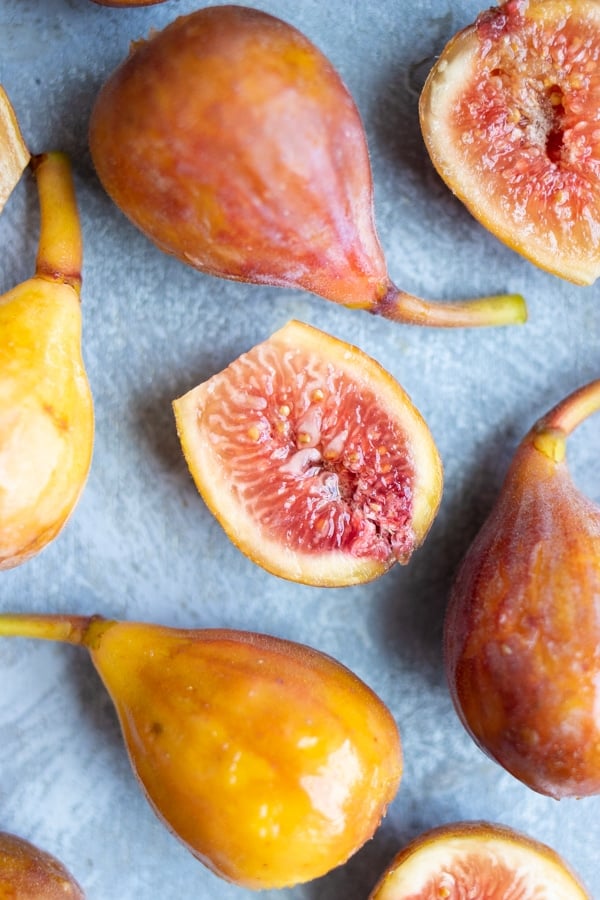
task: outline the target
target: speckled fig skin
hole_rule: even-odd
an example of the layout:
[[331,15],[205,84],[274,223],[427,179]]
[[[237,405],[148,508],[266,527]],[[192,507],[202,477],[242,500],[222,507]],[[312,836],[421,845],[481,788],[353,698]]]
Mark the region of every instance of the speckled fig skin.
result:
[[519,447],[494,509],[465,557],[452,592],[445,623],[445,659],[452,697],[463,723],[481,748],[530,788],[556,798],[600,793],[600,720],[597,713],[600,687],[600,620],[597,613],[600,590],[600,510],[574,486],[564,458],[566,434],[600,401],[600,382],[596,382],[566,400],[532,429]]
[[234,280],[305,289],[333,301],[413,324],[447,326],[498,325],[524,321],[527,314],[522,296],[500,295],[457,303],[431,303],[401,291],[392,284],[374,224],[372,177],[364,128],[352,96],[327,58],[296,28],[260,10],[231,5],[202,8],[177,19],[161,31],[133,44],[128,58],[111,75],[99,93],[90,117],[89,142],[94,165],[102,184],[119,208],[162,250],[207,273]]
[[156,814],[201,862],[225,879],[254,890],[292,885],[319,877],[344,862],[372,836],[398,788],[402,772],[402,753],[399,732],[390,711],[370,688],[342,664],[313,648],[267,635],[222,629],[183,630],[142,623],[107,621],[100,617],[4,615],[0,615],[0,635],[61,640],[86,647],[115,705],[133,768]]
[[8,900],[84,900],[84,892],[62,864],[53,856],[21,838],[5,832],[0,832],[0,898]]

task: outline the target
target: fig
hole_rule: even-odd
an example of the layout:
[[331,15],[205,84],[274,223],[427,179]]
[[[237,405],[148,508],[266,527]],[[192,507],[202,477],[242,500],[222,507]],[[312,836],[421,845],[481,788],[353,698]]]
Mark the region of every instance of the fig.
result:
[[30,153],[23,138],[15,112],[3,87],[0,84],[0,213],[14,188],[19,181],[30,160]]
[[84,893],[65,867],[53,856],[21,838],[5,832],[0,832],[0,898],[7,900],[84,900]]
[[222,878],[253,889],[276,887],[308,881],[341,864],[373,834],[399,786],[402,770],[402,751],[397,727],[387,707],[360,679],[340,663],[314,649],[268,635],[221,629],[185,630],[140,623],[111,621],[98,617],[9,615],[0,615],[0,635],[60,640],[86,647],[116,707],[132,766],[155,812],[196,857]]
[[443,476],[439,455],[428,427],[404,390],[376,361],[357,348],[307,324],[293,320],[218,373],[173,402],[177,428],[184,454],[199,492],[232,541],[254,561],[272,573],[293,581],[322,586],[339,586],[365,582],[385,573],[396,562],[407,563],[413,551],[423,542],[439,507]]
[[446,667],[451,693],[460,718],[479,746],[513,775],[534,790],[553,797],[582,796],[600,793],[600,720],[598,716],[598,687],[600,679],[598,600],[600,593],[600,509],[581,493],[572,480],[566,462],[566,439],[576,426],[600,407],[600,380],[579,388],[538,421],[519,445],[496,503],[460,566],[446,613],[444,636]]
[[41,223],[35,275],[0,298],[0,569],[6,569],[25,562],[54,539],[72,512],[84,486],[90,466],[93,443],[93,403],[81,353],[81,235],[70,165],[66,155],[54,152],[35,156],[32,161],[39,193]]
[[591,900],[590,896],[561,857],[550,847],[506,826],[481,821],[450,823],[433,829],[412,840],[394,859],[371,894],[369,900],[458,900],[469,898],[480,900],[541,900],[547,898],[566,900]]
[[354,101],[331,63],[303,34],[285,22],[257,9],[227,5],[201,9],[175,20],[163,30],[133,44],[128,58],[115,70],[97,96],[91,115],[89,139],[92,158],[101,183],[120,209],[160,248],[204,272],[235,280],[304,289],[350,307],[361,308],[399,321],[440,326],[497,325],[523,321],[527,312],[519,295],[504,295],[456,304],[432,304],[397,289],[391,282],[374,224],[371,171],[364,129]]
[[600,250],[597,235],[600,224],[600,85],[596,76],[600,50],[600,18],[596,0],[509,0],[480,14],[476,21],[450,40],[430,72],[420,98],[420,122],[425,143],[438,174],[478,220],[497,237],[542,269],[583,286],[592,283],[600,273]]

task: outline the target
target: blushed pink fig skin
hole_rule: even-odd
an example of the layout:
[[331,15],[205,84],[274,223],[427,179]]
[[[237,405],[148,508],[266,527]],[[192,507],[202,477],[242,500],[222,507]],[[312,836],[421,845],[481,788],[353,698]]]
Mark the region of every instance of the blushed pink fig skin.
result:
[[423,325],[450,326],[501,325],[525,321],[527,311],[521,295],[498,295],[457,303],[430,303],[396,288],[390,280],[374,224],[372,179],[365,133],[354,101],[331,63],[303,34],[287,23],[262,11],[239,6],[214,6],[178,18],[160,32],[133,44],[128,58],[113,72],[96,99],[90,120],[89,141],[93,162],[102,184],[117,205],[159,248],[206,273],[234,280],[303,289],[350,307],[361,308],[394,320]]
[[300,32],[278,19],[257,10],[228,6],[204,9],[176,20],[159,34],[135,45],[128,59],[109,80],[98,97],[91,120],[90,143],[97,174],[116,203],[162,249],[207,272],[233,279],[299,287],[364,307],[386,292],[389,284],[385,263],[372,221],[372,180],[363,129],[355,104],[332,66]]
[[445,654],[447,674],[453,699],[464,725],[482,749],[531,789],[556,798],[600,793],[600,620],[598,602],[600,595],[600,510],[574,486],[564,458],[565,438],[585,415],[600,407],[600,382],[595,382],[568,398],[531,430],[518,449],[494,509],[464,559],[452,592],[445,623]]

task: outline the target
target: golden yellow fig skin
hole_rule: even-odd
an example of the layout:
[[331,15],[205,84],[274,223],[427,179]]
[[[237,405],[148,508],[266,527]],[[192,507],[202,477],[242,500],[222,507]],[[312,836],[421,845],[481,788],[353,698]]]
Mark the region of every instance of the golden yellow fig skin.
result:
[[561,403],[532,429],[519,446],[494,509],[470,548],[459,571],[447,611],[445,626],[445,653],[448,678],[455,705],[464,724],[481,748],[530,788],[556,798],[600,793],[600,722],[597,715],[600,678],[600,625],[596,603],[600,592],[600,510],[574,487],[565,458],[566,435],[590,412],[600,407],[600,382],[593,382]]
[[68,161],[59,153],[38,158],[36,175],[40,192],[42,223],[35,276],[0,297],[0,570],[20,565],[41,550],[58,534],[74,507],[83,488],[91,462],[94,429],[93,404],[81,353],[80,236]]
[[84,900],[84,893],[70,874],[56,858],[21,838],[5,832],[0,832],[0,900]]
[[341,864],[372,836],[398,788],[402,772],[401,742],[396,725],[386,706],[360,679],[337,661],[306,646],[265,635],[231,630],[182,630],[141,623],[114,622],[95,617],[24,616],[0,615],[0,634],[55,639],[87,646],[97,669],[115,704],[134,771],[158,816],[206,866],[225,879],[252,889],[281,887],[311,880]]

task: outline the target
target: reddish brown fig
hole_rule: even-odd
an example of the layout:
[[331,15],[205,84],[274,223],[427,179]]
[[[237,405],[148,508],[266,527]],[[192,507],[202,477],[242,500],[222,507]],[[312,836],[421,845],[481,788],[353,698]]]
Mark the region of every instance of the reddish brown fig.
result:
[[54,857],[21,838],[5,832],[0,832],[0,900],[84,900],[84,893],[65,867]]
[[491,900],[592,900],[572,871],[556,852],[549,847],[505,826],[483,822],[458,822],[433,829],[416,838],[396,856],[370,895],[369,900]]
[[600,621],[597,610],[600,593],[600,510],[575,487],[565,462],[566,438],[588,414],[600,409],[600,381],[595,381],[566,398],[532,428],[518,449],[497,502],[462,563],[449,604],[445,626],[445,650],[448,679],[457,711],[474,739],[493,758],[532,789],[557,798],[600,793]]
[[128,58],[112,75],[99,94],[90,119],[90,147],[96,170],[108,193],[127,216],[161,248],[205,272],[236,280],[306,289],[334,301],[402,321],[434,325],[492,325],[525,320],[522,297],[505,295],[459,304],[431,304],[398,290],[391,282],[373,221],[372,180],[365,135],[357,109],[345,85],[324,55],[298,30],[265,12],[238,6],[215,6],[180,18],[147,40],[134,43]]
[[420,103],[421,129],[433,163],[443,179],[479,221],[504,242],[542,268],[579,284],[591,284],[600,274],[600,83],[597,72],[600,60],[600,9],[597,0],[509,0],[482,13],[474,23],[457,34],[441,53],[424,86]]

